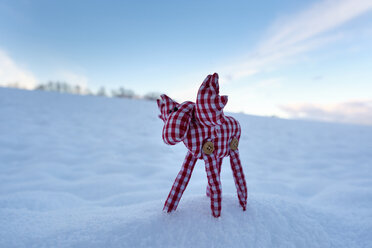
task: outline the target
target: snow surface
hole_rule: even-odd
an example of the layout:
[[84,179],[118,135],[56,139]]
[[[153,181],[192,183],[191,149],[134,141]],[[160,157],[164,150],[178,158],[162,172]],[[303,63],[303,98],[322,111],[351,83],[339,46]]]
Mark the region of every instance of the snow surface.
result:
[[224,160],[222,171],[223,197],[222,216],[218,219],[212,218],[205,190],[207,181],[203,163],[198,161],[190,182],[176,212],[169,215],[162,212],[163,203],[182,164],[187,149],[182,145],[166,146],[161,139],[162,121],[157,118],[158,112],[156,102],[69,95],[47,92],[26,91],[0,88],[0,247],[372,247],[372,127],[288,120],[233,114],[240,122],[242,127],[240,151],[248,186],[248,209],[244,213],[239,206],[228,158]]

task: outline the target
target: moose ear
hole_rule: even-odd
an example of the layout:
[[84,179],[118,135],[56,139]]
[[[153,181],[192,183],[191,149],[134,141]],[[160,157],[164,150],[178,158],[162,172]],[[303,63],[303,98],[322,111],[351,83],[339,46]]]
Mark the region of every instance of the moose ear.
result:
[[161,112],[162,110],[162,105],[164,105],[163,101],[161,99],[157,99],[157,103],[159,111]]
[[172,103],[176,103],[176,102],[165,94],[163,94],[160,96],[162,101],[166,104],[169,103],[167,104]]
[[171,98],[164,94],[162,94],[161,97],[162,100],[165,101],[168,99],[172,99]]
[[162,108],[164,108],[164,105],[162,100],[158,99],[157,98],[157,102],[158,108],[160,112],[160,114],[158,116],[160,119],[164,121],[164,119],[162,113]]
[[177,107],[180,105],[175,101],[171,99],[171,98],[164,94],[162,94],[160,99],[157,100],[158,107],[160,111],[160,116],[158,117],[164,121],[166,121],[169,115],[175,107]]
[[170,114],[164,126],[162,136],[165,143],[169,145],[174,145],[179,142],[185,139],[187,135],[195,106],[195,103],[189,102],[184,102],[179,106],[178,110],[177,110]]

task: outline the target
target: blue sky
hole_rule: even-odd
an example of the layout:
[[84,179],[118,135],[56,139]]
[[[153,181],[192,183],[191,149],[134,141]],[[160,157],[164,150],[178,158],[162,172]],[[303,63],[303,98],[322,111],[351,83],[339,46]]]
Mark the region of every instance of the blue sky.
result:
[[180,101],[195,100],[198,87],[206,75],[218,71],[221,81],[221,93],[229,95],[227,110],[252,114],[372,124],[372,0],[304,1],[108,1],[0,1],[0,84],[19,82],[30,88],[37,84],[52,80],[62,80],[96,89],[102,86],[109,88],[123,86],[142,94],[152,91],[163,92]]

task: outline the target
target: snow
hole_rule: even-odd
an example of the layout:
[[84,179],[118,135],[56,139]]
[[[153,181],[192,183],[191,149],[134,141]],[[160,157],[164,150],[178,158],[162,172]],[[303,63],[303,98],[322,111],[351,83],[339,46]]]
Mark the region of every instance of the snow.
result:
[[228,158],[224,160],[222,171],[223,201],[221,218],[216,219],[211,216],[208,199],[205,195],[206,177],[203,163],[198,161],[190,182],[176,212],[168,214],[162,212],[162,207],[185,156],[186,148],[181,144],[174,146],[166,146],[161,139],[162,122],[158,117],[157,103],[141,100],[115,99],[0,88],[0,247],[372,247],[372,128],[367,126],[288,120],[239,114],[230,114],[240,121],[243,131],[239,148],[248,186],[248,209],[244,213],[239,206]]

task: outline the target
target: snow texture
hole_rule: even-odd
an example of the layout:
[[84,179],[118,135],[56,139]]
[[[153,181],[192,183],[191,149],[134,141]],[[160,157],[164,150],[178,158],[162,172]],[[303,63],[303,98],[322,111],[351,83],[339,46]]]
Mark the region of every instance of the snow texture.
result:
[[223,196],[221,217],[217,220],[211,216],[209,199],[204,195],[207,182],[203,161],[198,161],[190,182],[176,212],[168,214],[162,212],[163,204],[186,154],[184,145],[168,146],[163,143],[161,136],[163,122],[158,117],[158,109],[155,102],[136,100],[67,95],[48,92],[26,91],[0,88],[0,247],[235,247],[372,247],[372,127],[257,117],[240,114],[232,114],[241,124],[242,132],[240,152],[248,187],[248,209],[244,213],[239,206],[228,158],[223,161],[221,176]]

